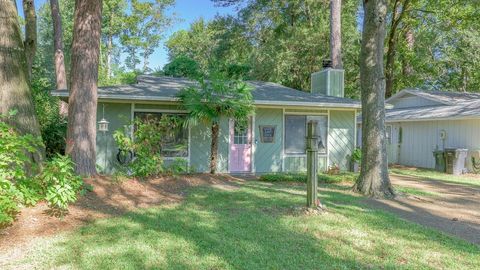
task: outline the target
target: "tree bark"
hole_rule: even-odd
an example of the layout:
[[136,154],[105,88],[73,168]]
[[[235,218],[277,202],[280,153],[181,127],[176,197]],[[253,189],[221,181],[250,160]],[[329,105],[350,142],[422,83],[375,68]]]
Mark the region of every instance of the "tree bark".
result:
[[341,0],[331,0],[330,3],[330,45],[332,65],[333,69],[342,69],[343,67],[341,48],[342,47],[341,42]]
[[210,173],[212,174],[216,174],[217,168],[218,145],[219,129],[219,124],[217,123],[212,123],[211,130],[212,135],[211,148]]
[[[10,124],[17,128],[21,134],[31,134],[38,137],[41,136],[39,125],[36,116],[30,87],[28,82],[27,67],[27,62],[24,47],[22,40],[22,34],[18,19],[18,15],[15,0],[0,0],[0,114],[7,114],[11,111],[17,110],[16,115],[9,120]],[[32,160],[37,163],[41,163],[44,159],[44,147],[40,145],[32,156]]]
[[[407,47],[409,54],[413,52],[415,44],[415,36],[413,31],[410,27],[406,30],[405,34],[405,38]],[[410,63],[408,58],[404,57],[403,59],[402,66],[402,72],[404,77],[408,80],[409,77],[413,75],[414,71],[412,64]]]
[[392,197],[395,195],[389,179],[386,146],[385,121],[385,77],[383,69],[383,61],[387,5],[386,0],[364,0],[364,18],[361,49],[360,56],[360,69],[362,112],[362,156],[361,173],[353,189],[369,196],[378,197]]
[[96,176],[96,123],[98,70],[100,47],[101,24],[102,4],[102,0],[76,0],[75,5],[75,9],[72,50],[71,83],[69,99],[67,142],[66,153],[70,155],[75,165],[76,172],[81,175],[86,176]]
[[111,34],[109,34],[107,40],[106,65],[106,75],[108,81],[111,77],[111,56],[113,48],[113,38]]
[[[58,0],[50,0],[51,13],[53,25],[54,39],[54,62],[55,66],[56,86],[57,89],[68,89],[67,82],[64,55],[63,33],[61,15]],[[60,101],[59,108],[60,115],[66,117],[68,114],[68,105],[65,101]]]
[[392,16],[390,29],[388,39],[388,46],[385,70],[386,68],[386,90],[385,94],[386,98],[391,97],[394,92],[394,82],[395,60],[397,40],[397,31],[400,23],[406,12],[405,11],[409,4],[410,0],[404,0],[404,2],[401,10],[399,10],[399,5],[402,0],[395,0],[392,12]]
[[30,80],[32,75],[32,71],[33,63],[35,58],[37,43],[37,36],[36,15],[35,8],[33,0],[23,0],[23,6],[25,21],[25,41],[24,45],[26,57],[27,65],[28,79]]

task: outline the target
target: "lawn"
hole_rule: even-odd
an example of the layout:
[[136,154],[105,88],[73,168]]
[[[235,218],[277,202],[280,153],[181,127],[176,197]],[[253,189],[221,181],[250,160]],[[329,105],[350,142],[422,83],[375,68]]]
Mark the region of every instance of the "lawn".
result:
[[300,183],[272,183],[249,181],[233,187],[222,187],[204,186],[190,189],[184,201],[129,213],[120,217],[98,220],[75,231],[35,241],[22,256],[0,265],[4,269],[29,268],[48,269],[52,268],[73,269],[366,269],[399,269],[480,269],[480,248],[436,231],[398,219],[394,215],[371,209],[362,203],[363,198],[349,192],[349,187],[338,185],[323,185],[320,198],[330,211],[320,215],[307,215],[295,208],[305,203],[305,185]]
[[480,176],[457,176],[449,174],[438,172],[430,169],[418,168],[404,168],[393,167],[389,168],[390,173],[401,175],[413,176],[426,179],[442,181],[446,182],[464,184],[472,186],[480,186]]

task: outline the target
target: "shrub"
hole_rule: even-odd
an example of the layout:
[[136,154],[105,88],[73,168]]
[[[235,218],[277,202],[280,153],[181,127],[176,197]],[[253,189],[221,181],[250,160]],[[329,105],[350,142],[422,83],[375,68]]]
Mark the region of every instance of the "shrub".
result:
[[45,195],[45,199],[50,207],[57,210],[66,211],[69,204],[75,202],[77,198],[77,194],[82,190],[83,185],[83,181],[81,177],[75,174],[74,169],[74,164],[70,158],[66,156],[58,155],[46,163],[44,170],[39,174],[37,178]]
[[[305,173],[276,173],[274,174],[265,174],[260,176],[259,180],[269,182],[299,182],[306,183],[307,177]],[[350,182],[354,182],[359,174],[348,172],[340,172],[334,175],[326,174],[318,174],[318,181],[324,183],[331,183]]]
[[28,178],[27,169],[31,175],[35,172],[34,164],[32,164],[29,155],[36,151],[36,147],[41,144],[41,140],[31,135],[20,135],[13,127],[5,122],[15,115],[15,111],[8,114],[10,115],[0,115],[0,226],[5,226],[12,222],[19,208],[21,203],[29,204],[34,202],[32,193],[25,184]]

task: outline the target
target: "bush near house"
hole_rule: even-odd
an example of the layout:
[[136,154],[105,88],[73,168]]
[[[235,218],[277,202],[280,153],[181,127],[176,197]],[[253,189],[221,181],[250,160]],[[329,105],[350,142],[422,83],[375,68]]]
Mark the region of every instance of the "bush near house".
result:
[[83,187],[83,183],[82,179],[74,174],[73,165],[72,161],[67,157],[59,155],[44,164],[44,168],[40,171],[31,161],[29,155],[35,151],[37,146],[42,143],[40,138],[37,138],[29,134],[25,135],[20,135],[13,127],[6,123],[6,118],[13,117],[15,113],[13,112],[8,116],[0,116],[0,227],[6,226],[13,222],[21,206],[33,206],[39,201],[45,199],[51,208],[59,208],[63,210],[67,210],[68,204],[76,200],[76,196]]
[[[269,182],[301,182],[306,183],[307,179],[307,175],[304,173],[276,173],[272,174],[265,174],[260,176],[259,180]],[[337,174],[318,174],[318,181],[324,183],[331,183],[350,182],[354,182],[358,176],[358,173],[346,172],[341,172]]]

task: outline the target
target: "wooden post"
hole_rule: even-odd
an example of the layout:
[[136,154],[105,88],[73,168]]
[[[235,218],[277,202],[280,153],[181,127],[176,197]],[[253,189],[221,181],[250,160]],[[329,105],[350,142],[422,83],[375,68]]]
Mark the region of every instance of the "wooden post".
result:
[[307,208],[317,208],[320,204],[317,196],[318,180],[317,176],[318,172],[318,138],[316,133],[317,127],[318,122],[313,120],[308,122],[307,135]]

